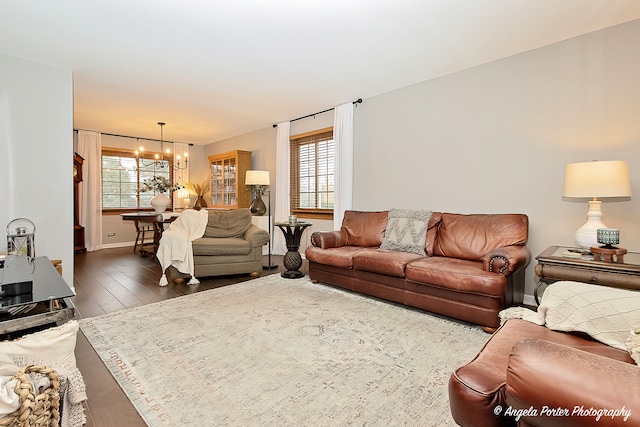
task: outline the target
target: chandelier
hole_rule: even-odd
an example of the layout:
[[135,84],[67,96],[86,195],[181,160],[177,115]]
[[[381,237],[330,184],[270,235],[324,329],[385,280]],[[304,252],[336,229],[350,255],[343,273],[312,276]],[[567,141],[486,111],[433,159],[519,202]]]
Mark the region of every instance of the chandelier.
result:
[[[169,148],[164,149],[163,128],[166,123],[162,122],[156,123],[160,126],[161,130],[160,149],[160,153],[156,153],[153,159],[145,164],[144,151],[144,147],[140,146],[135,152],[135,156],[141,166],[147,167],[155,163],[155,167],[161,169],[171,164],[168,157],[172,154]],[[182,170],[187,168],[188,164],[188,153],[184,152],[182,158],[181,155],[176,155],[173,166],[174,170]]]

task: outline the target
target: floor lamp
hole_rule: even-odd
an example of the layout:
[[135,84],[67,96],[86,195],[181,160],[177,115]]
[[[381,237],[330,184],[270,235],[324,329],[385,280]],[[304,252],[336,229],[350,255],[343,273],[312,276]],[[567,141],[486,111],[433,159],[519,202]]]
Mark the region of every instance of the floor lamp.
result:
[[263,269],[270,270],[278,267],[278,264],[271,264],[271,255],[272,251],[271,249],[271,245],[273,230],[271,220],[271,216],[270,193],[270,189],[267,189],[266,191],[268,195],[268,223],[269,231],[268,254],[268,265],[264,266],[263,265]]
[[262,201],[262,196],[266,191],[268,194],[268,229],[269,234],[268,249],[268,265],[263,265],[263,269],[272,269],[277,267],[277,264],[272,265],[271,260],[271,244],[273,232],[271,221],[270,191],[269,190],[270,182],[269,171],[246,170],[245,185],[252,187],[255,195],[250,207],[252,214],[260,216],[265,214],[265,209],[264,204]]

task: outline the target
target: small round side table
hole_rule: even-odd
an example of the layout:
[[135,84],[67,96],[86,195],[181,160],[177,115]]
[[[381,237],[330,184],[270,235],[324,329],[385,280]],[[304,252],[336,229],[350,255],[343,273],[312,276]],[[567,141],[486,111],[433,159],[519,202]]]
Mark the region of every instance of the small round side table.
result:
[[287,270],[286,272],[281,273],[281,277],[293,279],[304,277],[304,273],[300,272],[299,269],[302,265],[302,257],[298,251],[303,233],[306,228],[313,224],[309,222],[277,222],[273,225],[278,226],[283,233],[285,238],[286,244],[288,250],[283,259],[283,263]]

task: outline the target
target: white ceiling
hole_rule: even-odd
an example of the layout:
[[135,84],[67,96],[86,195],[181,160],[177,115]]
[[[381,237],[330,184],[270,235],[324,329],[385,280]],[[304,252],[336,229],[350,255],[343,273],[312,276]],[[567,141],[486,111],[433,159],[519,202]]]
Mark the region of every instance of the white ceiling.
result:
[[625,22],[640,18],[640,0],[224,0],[117,0],[103,1],[71,0],[0,0],[0,52],[74,70],[74,128],[159,139],[158,121],[165,121],[164,139],[205,144],[270,126],[274,123],[323,110],[359,98],[366,98]]

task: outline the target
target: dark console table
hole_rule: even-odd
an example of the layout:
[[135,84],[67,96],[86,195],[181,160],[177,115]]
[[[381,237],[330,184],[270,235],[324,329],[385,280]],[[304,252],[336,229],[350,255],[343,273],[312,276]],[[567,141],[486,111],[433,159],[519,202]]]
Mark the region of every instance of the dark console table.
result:
[[[47,257],[36,257],[29,263],[32,282],[32,291],[8,296],[4,291],[0,290],[0,335],[12,334],[16,332],[45,325],[61,323],[74,317],[74,306],[68,298],[74,296],[74,292],[70,288]],[[4,268],[0,268],[0,289],[5,288]]]

